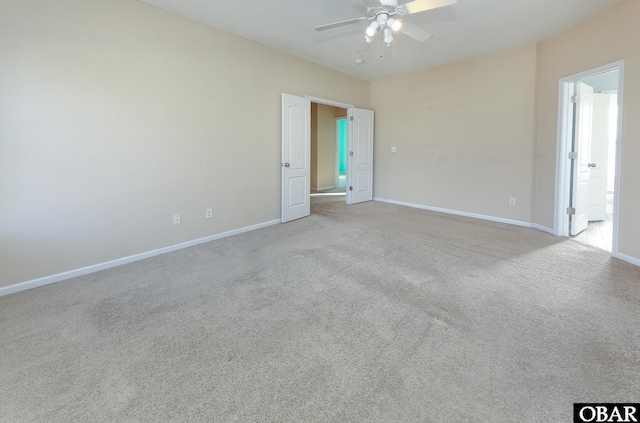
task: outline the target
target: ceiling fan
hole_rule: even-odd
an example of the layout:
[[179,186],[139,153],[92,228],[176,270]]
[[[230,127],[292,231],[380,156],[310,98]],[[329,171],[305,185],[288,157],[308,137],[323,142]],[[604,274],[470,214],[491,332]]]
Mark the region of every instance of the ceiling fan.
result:
[[431,38],[432,34],[417,26],[403,21],[397,17],[404,16],[455,4],[458,0],[416,0],[403,4],[399,5],[397,0],[362,0],[368,7],[368,11],[371,16],[360,17],[319,26],[314,29],[320,31],[357,23],[364,21],[372,21],[365,31],[365,39],[366,43],[372,43],[376,35],[380,32],[384,43],[388,45],[393,41],[393,33],[402,30],[402,33],[420,42],[425,42]]

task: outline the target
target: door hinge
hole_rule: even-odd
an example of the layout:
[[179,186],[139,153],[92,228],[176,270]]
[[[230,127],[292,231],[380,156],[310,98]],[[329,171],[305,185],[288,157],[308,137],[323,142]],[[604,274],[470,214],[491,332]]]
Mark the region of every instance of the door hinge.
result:
[[350,119],[350,121],[354,121],[354,116],[351,116]]
[[578,158],[578,153],[576,152],[569,152],[569,159],[574,160]]
[[349,155],[352,156],[354,155],[354,152],[352,151],[350,151]]
[[574,104],[579,103],[581,99],[580,96],[581,95],[575,95],[571,97],[571,102]]
[[572,207],[568,207],[567,210],[567,214],[571,215],[575,215],[576,213],[576,209]]
[[353,191],[353,186],[349,186],[349,190],[352,191]]

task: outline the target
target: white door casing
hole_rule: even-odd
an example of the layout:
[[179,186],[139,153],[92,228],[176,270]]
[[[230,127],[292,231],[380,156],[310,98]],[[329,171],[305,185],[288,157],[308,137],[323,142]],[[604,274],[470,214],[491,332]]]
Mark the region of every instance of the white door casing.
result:
[[282,93],[282,100],[282,223],[305,217],[310,215],[310,134],[311,104],[309,99]]
[[572,162],[569,158],[569,153],[572,149],[574,124],[574,107],[570,99],[575,89],[575,83],[584,79],[612,71],[618,71],[617,96],[615,103],[617,108],[615,151],[615,157],[613,161],[614,185],[614,200],[612,221],[613,229],[612,256],[628,261],[628,257],[619,252],[620,205],[622,194],[620,189],[622,164],[621,159],[624,140],[623,128],[624,110],[625,60],[623,59],[561,78],[558,82],[558,118],[556,158],[556,172],[555,185],[554,218],[553,228],[540,227],[558,236],[570,236],[570,216],[567,212],[567,208],[571,205],[571,196]]
[[602,221],[607,220],[606,208],[607,202],[607,186],[609,146],[609,127],[611,95],[607,94],[593,93],[593,121],[590,154],[590,162],[592,166],[590,169],[590,178],[588,214],[589,221]]
[[347,204],[353,204],[373,200],[373,143],[374,111],[355,108],[349,108],[348,113],[350,138],[349,147],[347,182]]
[[583,231],[587,228],[589,219],[588,214],[590,171],[590,150],[592,131],[593,101],[593,88],[590,86],[581,82],[576,82],[576,94],[579,100],[576,104],[575,111],[574,145],[573,149],[575,156],[573,161],[571,203],[576,212],[571,216],[570,233],[572,237]]

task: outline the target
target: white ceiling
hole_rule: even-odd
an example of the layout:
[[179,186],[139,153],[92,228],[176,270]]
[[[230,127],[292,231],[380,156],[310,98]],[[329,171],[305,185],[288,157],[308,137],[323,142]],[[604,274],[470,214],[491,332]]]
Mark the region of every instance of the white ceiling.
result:
[[[371,81],[536,42],[550,38],[617,3],[622,0],[459,0],[457,4],[403,17],[408,21],[432,33],[434,37],[423,44],[397,33],[391,47],[382,46],[378,37],[367,52],[359,53],[364,37],[364,32],[369,21],[319,32],[315,31],[316,26],[366,15],[367,9],[362,0],[140,0],[147,3],[243,37],[365,80]],[[361,65],[354,64],[357,57],[366,61]],[[409,2],[400,0],[400,4]]]

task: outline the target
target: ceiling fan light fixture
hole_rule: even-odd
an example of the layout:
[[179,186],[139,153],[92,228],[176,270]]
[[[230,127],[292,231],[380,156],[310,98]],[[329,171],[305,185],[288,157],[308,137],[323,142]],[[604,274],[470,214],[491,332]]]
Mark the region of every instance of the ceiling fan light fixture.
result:
[[388,26],[387,28],[385,28],[383,32],[384,38],[384,43],[388,45],[390,45],[393,40],[393,35],[391,30]]
[[389,27],[395,32],[399,31],[402,27],[402,21],[403,20],[390,18],[387,22],[387,26]]
[[378,22],[374,21],[373,21],[367,28],[365,32],[366,36],[367,36],[371,38],[375,37],[376,34],[378,30],[379,25]]

